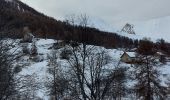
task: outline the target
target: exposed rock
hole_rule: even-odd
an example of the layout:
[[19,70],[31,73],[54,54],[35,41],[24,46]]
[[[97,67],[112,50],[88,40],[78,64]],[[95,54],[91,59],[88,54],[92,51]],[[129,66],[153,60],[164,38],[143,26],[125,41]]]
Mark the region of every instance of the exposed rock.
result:
[[122,28],[121,32],[125,32],[131,34],[135,34],[134,27],[134,25],[128,23]]

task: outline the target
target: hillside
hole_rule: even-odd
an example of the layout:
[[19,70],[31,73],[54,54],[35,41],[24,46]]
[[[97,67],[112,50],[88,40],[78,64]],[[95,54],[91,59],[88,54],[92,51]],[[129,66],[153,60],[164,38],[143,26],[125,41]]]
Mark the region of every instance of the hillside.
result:
[[[169,38],[170,17],[165,17],[155,18],[148,20],[129,23],[124,23],[126,25],[117,29],[106,23],[105,21],[95,17],[91,18],[85,14],[82,14],[78,16],[70,15],[68,19],[64,21],[57,20],[44,14],[25,4],[20,0],[0,0],[0,100],[170,100],[170,36]],[[82,1],[81,4],[85,4]]]
[[59,39],[68,40],[72,40],[81,42],[85,41],[81,38],[87,37],[88,39],[84,40],[89,44],[103,46],[108,48],[119,47],[121,47],[116,45],[121,41],[125,43],[129,43],[127,41],[131,42],[132,46],[133,44],[131,39],[137,40],[141,40],[145,37],[151,38],[151,40],[155,42],[159,39],[163,38],[165,41],[169,42],[169,25],[168,23],[170,18],[168,16],[166,17],[154,18],[150,20],[129,23],[134,25],[134,29],[133,29],[136,34],[128,34],[125,32],[120,32],[122,28],[116,29],[102,20],[95,18],[90,19],[91,24],[90,22],[89,24],[97,28],[93,28],[87,27],[87,31],[88,35],[84,36],[83,31],[84,31],[81,27],[77,26],[75,27],[65,22],[60,21],[53,18],[45,15],[39,12],[18,0],[1,0],[0,3],[0,9],[1,7],[0,14],[1,12],[0,19],[1,23],[0,24],[0,31],[1,37],[21,38],[23,35],[23,27],[28,26],[34,34],[36,37],[47,38]]
[[[56,30],[60,31],[60,28],[57,29],[57,28],[61,23],[60,21],[56,21],[55,19],[48,17],[43,14],[38,12],[32,8],[18,0],[13,0],[9,2],[9,1],[4,0],[0,0],[0,9],[1,7],[0,14],[0,21],[1,19],[0,28],[1,36],[4,37],[8,37],[9,34],[10,36],[15,38],[23,36],[22,35],[22,30],[24,26],[28,26],[32,31],[36,33],[36,36],[42,36],[47,32],[47,28],[49,28],[49,33],[54,34],[55,31],[56,33]],[[16,35],[11,35],[14,34]]]
[[[10,39],[8,40],[4,40],[4,42],[6,41],[10,42],[15,41],[15,42],[11,51],[11,52],[15,51],[15,53],[19,53],[22,57],[18,59],[15,63],[13,63],[15,69],[17,69],[16,72],[16,80],[20,83],[17,83],[19,88],[19,94],[15,94],[15,95],[19,95],[21,99],[24,98],[37,99],[50,100],[51,96],[49,90],[50,92],[51,88],[47,86],[53,83],[54,80],[53,77],[54,74],[50,73],[50,69],[51,67],[53,71],[56,70],[58,70],[57,71],[56,75],[60,75],[57,77],[61,77],[65,79],[70,79],[74,72],[73,69],[74,67],[71,66],[69,60],[70,62],[74,58],[74,54],[69,55],[69,59],[64,57],[63,59],[62,54],[63,50],[71,50],[71,48],[68,44],[62,47],[58,48],[54,48],[56,44],[61,42],[61,40],[46,39],[38,39],[36,38],[34,42],[35,42],[37,49],[37,51],[38,55],[33,55],[27,52],[23,52],[23,45],[27,44],[28,49],[31,50],[32,46],[33,43],[24,43],[20,43],[20,39],[14,40]],[[101,74],[102,78],[107,76],[118,67],[128,69],[127,72],[128,77],[132,74],[131,72],[136,68],[132,67],[136,65],[125,63],[120,61],[122,55],[124,51],[117,49],[106,49],[102,47],[87,45],[87,49],[92,49],[87,52],[95,53],[91,55],[94,56],[94,54],[98,55],[99,52],[103,51],[107,53],[107,60],[106,64],[102,65]],[[159,77],[162,85],[164,86],[168,85],[166,83],[168,78],[170,74],[170,67],[169,69],[170,62],[168,62],[165,64],[160,63],[159,66],[158,70],[159,68],[161,74]],[[127,81],[125,81],[125,85],[127,89],[129,89],[133,88],[136,81],[132,79],[131,78],[127,78]],[[90,65],[87,65],[85,73],[86,77],[90,79]],[[56,65],[55,69],[49,64],[51,64],[50,57],[57,57],[53,59],[58,65]],[[82,47],[80,43],[79,48],[76,49],[76,55],[78,56],[82,51],[83,45]],[[131,100],[132,98],[130,92],[129,95],[127,95],[123,96],[123,100]],[[72,92],[71,85],[73,83],[69,83],[68,86],[69,91]],[[73,95],[66,91],[65,96],[63,93],[63,97],[67,96],[68,95]],[[80,61],[79,63],[83,62],[83,60],[80,55],[79,59]],[[62,83],[57,85],[60,87],[64,86],[64,83]],[[86,93],[88,94],[89,92],[88,87],[85,88],[87,88]],[[69,97],[74,99],[74,96]],[[75,90],[75,87],[72,89]],[[69,81],[72,82],[72,80]],[[74,76],[73,79],[75,78]]]
[[[140,40],[146,37],[150,37],[152,41],[156,41],[158,39],[163,38],[167,40],[165,41],[169,41],[168,36],[164,35],[160,35],[160,33],[156,34],[157,35],[152,35],[154,33],[150,32],[150,33],[152,36],[151,38],[148,34],[149,32],[145,31],[147,28],[149,29],[155,30],[151,28],[150,28],[150,24],[142,24],[144,26],[137,26],[141,24],[136,24],[134,26],[134,32],[137,34],[128,34],[125,32],[119,32],[122,30],[118,29],[114,29],[114,31],[111,26],[104,22],[99,19],[94,18],[89,20],[92,23],[87,23],[97,28],[85,27],[83,27],[78,25],[74,26],[67,22],[63,22],[58,20],[56,20],[43,14],[38,12],[32,8],[18,0],[1,0],[0,7],[1,8],[0,13],[1,13],[0,18],[1,21],[0,26],[0,31],[1,37],[19,38],[23,37],[23,27],[28,26],[32,32],[34,36],[38,37],[45,38],[59,39],[69,41],[71,40],[81,42],[85,42],[88,44],[99,46],[103,46],[107,48],[122,48],[120,47],[129,48],[133,48],[133,47],[138,45],[138,41],[136,40]],[[151,23],[152,22],[153,24],[153,21],[149,22]],[[160,26],[163,27],[164,25]],[[143,27],[145,26],[146,28]],[[109,31],[111,32],[106,32]]]
[[[78,25],[74,26],[66,22],[59,21],[38,12],[32,8],[18,0],[13,0],[9,2],[10,1],[1,0],[0,3],[0,21],[1,19],[0,27],[0,31],[1,37],[19,38],[23,37],[23,27],[28,26],[34,35],[34,36],[44,38],[49,38],[67,40],[72,40],[80,42],[85,42],[88,44],[103,46],[108,48],[119,47],[123,45],[128,41],[133,44],[133,40],[122,36],[117,35],[119,34],[102,31],[99,30],[99,29],[87,27],[84,28]],[[118,45],[118,41],[122,41],[122,43]]]
[[[169,34],[170,18],[169,16],[156,18],[152,18],[147,20],[135,21],[128,23],[118,29],[115,28],[105,22],[105,20],[109,20],[108,15],[104,21],[94,17],[92,19],[85,14],[82,14],[78,16],[68,16],[67,20],[61,21],[37,11],[20,0],[0,0],[0,100],[170,100],[170,41]],[[104,11],[100,10],[98,11],[101,13]],[[118,24],[122,24],[118,20]],[[82,1],[81,4],[85,4]]]

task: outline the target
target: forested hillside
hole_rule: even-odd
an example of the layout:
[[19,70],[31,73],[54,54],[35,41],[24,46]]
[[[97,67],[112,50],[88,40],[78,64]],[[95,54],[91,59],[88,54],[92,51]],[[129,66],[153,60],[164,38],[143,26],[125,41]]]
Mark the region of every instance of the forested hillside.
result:
[[[64,39],[64,40],[69,38],[69,40],[73,40],[81,42],[83,41],[89,43],[87,44],[100,45],[107,47],[123,46],[124,44],[122,43],[130,44],[128,45],[133,45],[134,41],[125,37],[120,36],[115,33],[110,33],[101,31],[97,29],[88,27],[82,27],[77,25],[75,26],[69,24],[69,23],[56,20],[43,14],[38,12],[32,8],[21,2],[17,0],[13,0],[13,2],[7,2],[4,0],[0,0],[0,25],[0,29],[1,37],[5,37],[18,38],[22,37],[23,35],[22,31],[24,26],[28,26],[37,38],[38,37],[47,38]],[[87,39],[83,40],[86,35]],[[85,30],[86,32],[83,31]]]
[[[64,40],[68,41],[72,40],[73,41],[82,42],[93,45],[102,46],[106,47],[107,48],[126,48],[128,49],[133,48],[137,48],[140,41],[139,40],[135,40],[128,37],[121,36],[116,33],[105,32],[98,29],[89,27],[87,22],[88,22],[87,16],[85,15],[81,15],[79,19],[75,17],[74,19],[79,20],[80,24],[73,24],[72,22],[73,20],[67,20],[63,22],[50,17],[38,12],[32,8],[18,0],[7,1],[5,0],[0,0],[0,35],[1,37],[14,38],[19,38],[23,37],[23,27],[28,26],[32,32],[34,36],[41,38],[50,38]],[[165,40],[166,48],[169,48],[169,44],[168,45]]]

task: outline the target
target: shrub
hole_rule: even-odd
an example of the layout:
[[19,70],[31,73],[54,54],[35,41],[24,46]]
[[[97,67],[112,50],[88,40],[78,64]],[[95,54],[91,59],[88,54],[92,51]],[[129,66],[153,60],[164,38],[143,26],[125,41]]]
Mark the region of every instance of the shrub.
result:
[[20,65],[16,65],[14,69],[14,73],[18,73],[22,71],[22,67],[24,67]]
[[60,58],[63,59],[67,59],[68,60],[72,54],[72,51],[67,49],[64,49],[60,54]]

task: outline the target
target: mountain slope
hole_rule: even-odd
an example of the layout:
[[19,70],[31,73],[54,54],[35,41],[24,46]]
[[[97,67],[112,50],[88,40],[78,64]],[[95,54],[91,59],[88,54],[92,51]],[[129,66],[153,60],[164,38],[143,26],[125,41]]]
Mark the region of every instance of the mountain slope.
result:
[[163,39],[168,42],[170,42],[170,16],[162,16],[164,17],[155,18],[147,20],[137,21],[132,22],[129,24],[133,24],[134,28],[133,26],[133,31],[137,34],[131,35],[133,34],[129,34],[126,32],[120,32],[121,29],[116,29],[118,30],[117,33],[119,33],[121,35],[126,36],[131,38],[140,39],[144,38],[145,37],[149,38],[153,41],[157,41],[157,40],[162,38]]
[[[118,33],[120,35],[135,39],[142,39],[146,37],[151,39],[153,41],[157,41],[159,39],[163,38],[165,41],[170,42],[170,16],[161,16],[163,17],[154,18],[146,20],[134,21],[129,21],[128,24],[132,25],[134,29],[130,30],[135,32],[135,34],[129,34],[128,32],[122,31],[123,27],[127,24],[126,21],[122,26],[122,23],[116,24],[112,25],[102,20],[98,19],[99,20],[94,20],[93,22],[95,27],[97,27],[103,30],[106,30],[110,32]],[[114,25],[116,26],[114,28]],[[117,28],[115,28],[116,27],[117,25]],[[127,29],[126,31],[128,31]]]
[[[37,96],[37,98],[45,100],[51,100],[48,93],[50,93],[49,91],[49,87],[47,87],[47,83],[49,82],[52,83],[53,77],[49,72],[50,65],[49,67],[49,65],[50,61],[48,56],[53,55],[53,52],[56,51],[56,53],[57,59],[54,59],[58,62],[61,69],[59,70],[63,73],[64,71],[64,76],[70,75],[71,77],[70,71],[74,69],[72,69],[70,70],[71,67],[66,59],[62,59],[61,54],[62,51],[69,47],[69,45],[64,46],[59,49],[54,49],[53,46],[59,40],[47,39],[35,39],[35,43],[37,47],[38,54],[39,55],[36,56],[30,56],[32,55],[23,53],[23,45],[26,45],[23,43],[19,43],[20,39],[17,39],[13,49],[12,51],[17,49],[16,53],[17,52],[24,55],[21,58],[16,61],[14,65],[15,65],[21,68],[21,70],[17,73],[17,77],[20,79],[21,79],[18,84],[20,84],[22,88],[23,87],[20,91],[21,91],[21,98],[24,95],[28,95],[28,97],[34,96],[32,97],[36,98]],[[120,58],[124,52],[123,50],[115,49],[106,49],[102,47],[94,46],[95,47],[92,46],[94,50],[95,53],[98,53],[99,51],[103,51],[103,50],[108,53],[108,58],[110,59],[111,56],[111,61],[110,61],[104,66],[103,67],[103,71],[107,72],[105,73],[110,73],[117,65],[118,63],[120,67],[125,67],[129,70],[133,70],[132,64],[128,64],[126,63],[120,62]],[[160,70],[164,76],[160,76],[162,81],[161,84],[165,85],[166,79],[169,77],[170,73],[170,67],[169,69],[170,62],[166,62],[168,63],[164,65],[161,65],[161,67],[159,67]],[[135,81],[133,80],[127,80],[126,85],[130,88],[132,88],[134,85]],[[37,58],[37,57],[40,58],[42,59],[40,60],[36,60],[31,58]],[[81,52],[82,48],[82,46],[80,46],[80,50],[79,52],[75,52],[77,53]],[[125,100],[130,100],[133,99],[129,97],[129,98]],[[28,43],[28,45],[32,45],[32,43]],[[92,45],[87,45],[87,47],[90,47]],[[89,67],[85,70],[89,71]],[[26,94],[23,93],[27,92],[26,93]],[[26,87],[25,85],[26,83]]]
[[0,35],[1,37],[14,38],[21,38],[23,35],[23,27],[28,26],[32,32],[35,36],[35,37],[48,38],[58,39],[63,40],[67,40],[67,41],[71,40],[80,42],[84,42],[88,44],[102,46],[109,48],[117,47],[121,47],[127,43],[131,43],[131,46],[133,46],[133,40],[126,37],[120,36],[117,34],[112,32],[101,31],[98,29],[89,27],[73,26],[69,23],[56,20],[43,14],[38,12],[32,8],[23,3],[18,0],[9,1],[1,0],[0,1],[0,28]]
[[[57,28],[58,30],[59,31],[61,30],[58,28],[57,27],[61,24],[61,22],[49,17],[44,15],[44,14],[38,12],[32,8],[27,5],[23,3],[18,0],[13,0],[9,2],[9,0],[8,1],[4,0],[0,0],[0,22],[1,20],[0,26],[0,30],[1,36],[14,37],[21,37],[22,35],[22,30],[24,26],[28,26],[33,32],[35,32],[37,33],[35,34],[40,36],[44,35],[46,31],[47,32],[47,29],[49,29],[48,32],[54,34],[54,31],[55,33]],[[12,33],[14,34],[16,35],[12,35]],[[5,34],[2,34],[3,33]]]
[[[21,12],[31,12],[35,14],[41,14],[35,10],[27,5],[18,0],[1,0],[0,3],[1,1],[1,6],[5,7],[3,8],[9,9],[14,11],[15,10],[19,10]],[[3,5],[4,5],[5,6],[3,6]],[[13,9],[11,9],[11,8],[12,8]]]

